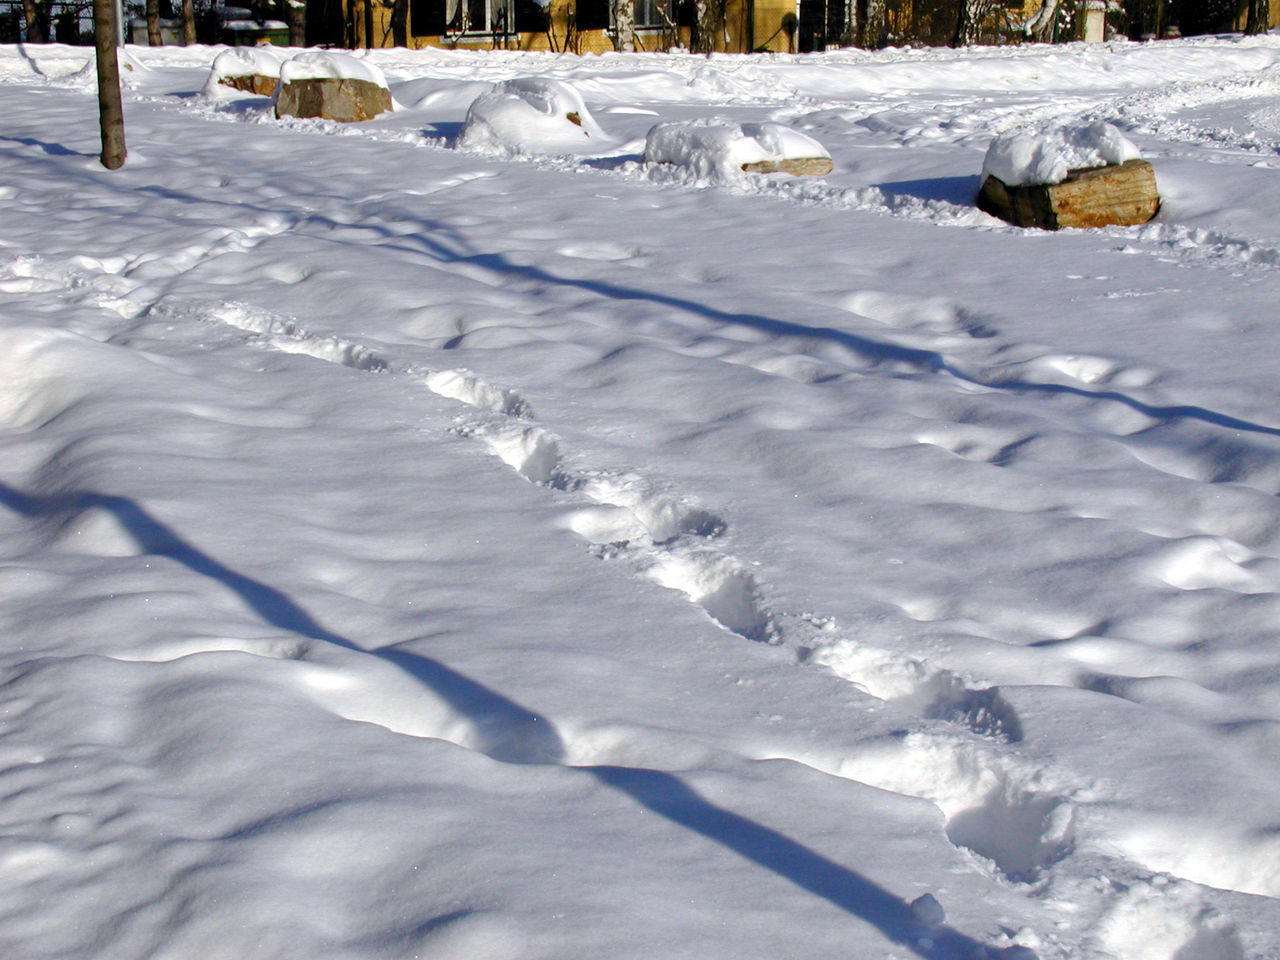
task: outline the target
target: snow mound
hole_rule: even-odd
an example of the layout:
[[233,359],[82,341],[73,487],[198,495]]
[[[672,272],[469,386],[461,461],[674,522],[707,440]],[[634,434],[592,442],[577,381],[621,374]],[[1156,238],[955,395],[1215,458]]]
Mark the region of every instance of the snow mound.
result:
[[739,177],[745,168],[754,164],[765,164],[810,158],[829,158],[829,152],[813,138],[791,127],[771,122],[737,124],[726,120],[705,119],[696,121],[659,124],[648,132],[644,153],[644,162],[671,164],[689,169],[700,178],[725,179]]
[[215,57],[211,66],[210,73],[202,92],[206,96],[222,96],[231,92],[223,80],[259,76],[279,79],[284,58],[268,46],[245,46],[226,49]]
[[996,177],[1007,185],[1056,184],[1065,179],[1069,170],[1121,163],[1142,157],[1138,148],[1113,125],[1100,121],[1087,126],[1073,129],[1057,127],[1022,127],[1001,134],[989,146],[983,165],[983,175]]
[[505,81],[479,97],[469,107],[464,123],[455,140],[456,147],[513,155],[536,153],[558,154],[596,152],[613,142],[589,113],[579,92],[565,82],[539,77],[528,77]]
[[381,69],[372,63],[349,55],[326,51],[322,52],[315,51],[298,55],[284,62],[278,70],[282,83],[306,79],[354,79],[367,81],[384,88],[388,86],[386,78]]

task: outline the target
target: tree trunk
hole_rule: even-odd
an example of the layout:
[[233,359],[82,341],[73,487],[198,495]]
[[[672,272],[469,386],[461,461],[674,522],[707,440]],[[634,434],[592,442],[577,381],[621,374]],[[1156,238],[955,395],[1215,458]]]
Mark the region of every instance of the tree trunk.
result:
[[1051,38],[1054,24],[1060,0],[1043,0],[1041,8],[1033,18],[1025,23],[1023,28],[1026,35],[1032,39],[1043,42]]
[[159,0],[146,0],[145,15],[148,42],[149,46],[160,46],[162,42],[161,38],[159,18]]
[[181,7],[181,14],[184,45],[194,45],[197,41],[195,18],[194,0],[182,0]]
[[1249,0],[1245,34],[1252,35],[1265,33],[1269,28],[1269,0]]
[[124,164],[126,155],[117,48],[118,38],[115,0],[94,0],[93,7],[101,139],[102,145],[101,162],[108,170],[116,170]]
[[974,12],[970,0],[957,0],[957,15],[956,24],[950,46],[956,48],[970,44],[972,40]]
[[693,31],[690,39],[693,52],[700,53],[706,53],[713,50],[710,0],[695,0]]
[[50,36],[50,13],[47,0],[23,0],[23,9],[26,28],[26,43],[48,43]]
[[619,52],[633,52],[635,48],[635,41],[633,0],[612,0],[613,9],[616,32],[614,40],[615,50]]
[[[289,33],[289,45],[293,47],[306,47],[306,0],[285,0],[285,12]],[[396,3],[392,16],[393,29],[398,26],[395,42],[398,46],[408,45],[404,41],[405,23],[404,25],[406,4],[403,0]]]

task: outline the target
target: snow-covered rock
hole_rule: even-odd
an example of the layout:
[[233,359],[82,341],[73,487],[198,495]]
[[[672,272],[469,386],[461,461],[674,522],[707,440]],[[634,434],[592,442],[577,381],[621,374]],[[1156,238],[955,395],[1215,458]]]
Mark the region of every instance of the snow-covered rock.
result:
[[1138,148],[1113,125],[1100,121],[1079,128],[1047,127],[1022,127],[1000,134],[990,145],[984,159],[983,175],[995,177],[1007,185],[1056,184],[1065,179],[1070,170],[1119,164],[1142,157]]
[[348,55],[324,51],[300,54],[280,66],[280,83],[276,90],[276,116],[315,117],[343,122],[358,122],[370,119],[394,108],[384,73],[375,65]]
[[647,135],[644,153],[644,162],[671,164],[687,168],[701,178],[732,178],[744,172],[784,172],[823,175],[832,169],[829,153],[817,140],[794,128],[771,122],[740,124],[717,119],[660,124],[652,128]]
[[526,77],[502,82],[472,102],[454,146],[510,155],[531,154],[570,154],[599,151],[613,142],[591,115],[578,91],[567,83],[542,77]]

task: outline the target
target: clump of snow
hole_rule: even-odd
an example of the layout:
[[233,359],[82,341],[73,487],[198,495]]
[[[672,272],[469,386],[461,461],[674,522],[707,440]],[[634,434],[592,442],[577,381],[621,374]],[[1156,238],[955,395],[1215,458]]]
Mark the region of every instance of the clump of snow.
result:
[[278,70],[282,83],[305,79],[355,79],[367,81],[385,88],[388,84],[385,75],[379,67],[372,63],[349,55],[327,51],[314,51],[297,55],[283,63]]
[[532,153],[574,153],[595,152],[612,142],[588,111],[579,92],[567,83],[542,77],[527,77],[504,81],[476,99],[471,105],[454,146],[512,155]]
[[1138,148],[1113,125],[1100,121],[1080,128],[1044,127],[1023,127],[1000,134],[989,146],[983,165],[983,175],[995,177],[1008,185],[1055,184],[1065,179],[1070,170],[1122,163],[1141,156]]
[[930,928],[934,928],[943,924],[946,918],[945,911],[937,899],[930,893],[925,893],[911,902],[910,907],[914,919],[923,926]]
[[231,92],[222,81],[227,78],[237,78],[259,76],[279,78],[284,58],[271,47],[265,45],[233,47],[223,51],[214,58],[203,92],[205,96],[221,96]]
[[658,124],[647,135],[644,153],[644,162],[672,164],[689,169],[699,178],[730,179],[741,176],[742,169],[751,164],[806,158],[827,158],[830,154],[821,144],[803,132],[779,123],[769,122],[739,124],[718,119]]

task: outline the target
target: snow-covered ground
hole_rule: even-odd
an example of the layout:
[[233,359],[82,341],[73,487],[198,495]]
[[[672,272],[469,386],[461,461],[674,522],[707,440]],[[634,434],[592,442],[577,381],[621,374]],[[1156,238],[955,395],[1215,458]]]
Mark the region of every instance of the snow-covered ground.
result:
[[[1280,36],[1116,45],[738,57],[373,52],[399,108],[359,127],[274,118],[267,98],[202,92],[217,48],[127,50],[127,166],[100,168],[92,69],[82,48],[0,47],[0,956],[26,959],[209,960],[924,958],[928,960],[1275,960],[1280,942]],[[996,134],[1030,122],[1113,123],[1154,164],[1165,206],[1146,227],[1052,234],[1006,227],[973,209],[984,152]],[[823,179],[729,176],[641,162],[646,133],[659,122],[708,120],[793,126],[830,151],[835,170]],[[451,147],[474,99],[520,76],[568,83],[605,136],[565,157]]]

